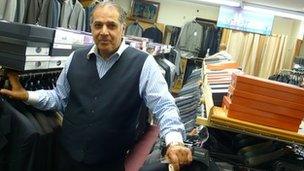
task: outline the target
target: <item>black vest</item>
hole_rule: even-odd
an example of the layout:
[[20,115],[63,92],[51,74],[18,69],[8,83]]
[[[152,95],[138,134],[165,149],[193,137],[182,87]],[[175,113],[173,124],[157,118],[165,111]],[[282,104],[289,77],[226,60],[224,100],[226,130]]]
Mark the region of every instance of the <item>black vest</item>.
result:
[[124,51],[118,60],[107,72],[100,80],[96,66],[96,56],[92,55],[89,60],[86,57],[91,47],[88,48],[76,51],[71,62],[68,72],[67,77],[71,88],[69,97],[69,101],[65,112],[60,140],[62,145],[75,160],[84,162],[89,164],[100,163],[106,163],[115,160],[121,160],[129,147],[134,143],[136,127],[140,105],[143,101],[139,94],[139,80],[143,66],[148,54],[129,47]]

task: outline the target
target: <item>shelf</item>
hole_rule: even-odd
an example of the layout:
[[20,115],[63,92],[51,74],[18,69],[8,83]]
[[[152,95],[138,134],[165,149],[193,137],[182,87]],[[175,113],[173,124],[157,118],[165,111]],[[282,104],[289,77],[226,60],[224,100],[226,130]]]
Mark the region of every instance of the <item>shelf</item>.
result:
[[280,129],[272,127],[265,126],[240,120],[227,117],[227,110],[220,107],[214,106],[210,87],[206,79],[202,78],[204,82],[202,86],[203,96],[203,101],[205,104],[207,118],[201,117],[197,117],[196,124],[203,125],[219,129],[252,135],[265,138],[281,141],[289,143],[294,143],[304,145],[304,123],[302,123],[302,127],[301,131],[297,132],[293,132]]
[[210,124],[211,126],[216,128],[228,130],[232,130],[235,132],[246,133],[251,134],[256,136],[268,138],[281,141],[289,142],[291,143],[304,144],[304,132],[296,132],[288,131],[272,127],[265,126],[235,119],[227,117],[227,110],[222,109],[224,108],[214,106],[210,112],[211,116],[210,120]]

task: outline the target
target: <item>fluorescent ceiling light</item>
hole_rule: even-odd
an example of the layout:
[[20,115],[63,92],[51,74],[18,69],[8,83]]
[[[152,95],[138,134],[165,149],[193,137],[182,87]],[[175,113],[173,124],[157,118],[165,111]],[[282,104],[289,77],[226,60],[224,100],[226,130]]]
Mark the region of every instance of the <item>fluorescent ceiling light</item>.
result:
[[297,12],[291,11],[280,9],[273,8],[261,6],[257,6],[249,4],[245,4],[243,8],[243,9],[252,11],[260,13],[269,14],[276,16],[279,16],[289,18],[295,19],[299,20],[304,21],[304,13]]
[[240,7],[241,3],[237,1],[231,0],[200,0],[198,1],[209,3],[223,5],[236,7]]

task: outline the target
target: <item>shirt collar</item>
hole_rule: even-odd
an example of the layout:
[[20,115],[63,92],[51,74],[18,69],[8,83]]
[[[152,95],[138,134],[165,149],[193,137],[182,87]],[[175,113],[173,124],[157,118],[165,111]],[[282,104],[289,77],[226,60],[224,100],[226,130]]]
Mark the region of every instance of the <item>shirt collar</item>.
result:
[[[123,39],[118,49],[115,53],[110,56],[108,60],[109,60],[114,56],[118,56],[120,57],[121,55],[128,46],[125,42],[125,40]],[[101,57],[98,52],[97,46],[94,43],[93,47],[92,47],[87,55],[87,59],[91,59],[90,58],[92,55],[93,54],[97,57],[101,58]]]

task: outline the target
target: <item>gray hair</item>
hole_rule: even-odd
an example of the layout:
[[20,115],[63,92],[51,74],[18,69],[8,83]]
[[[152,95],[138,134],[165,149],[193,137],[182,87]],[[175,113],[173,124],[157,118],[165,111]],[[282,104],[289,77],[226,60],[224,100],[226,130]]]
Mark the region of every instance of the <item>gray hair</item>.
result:
[[97,2],[93,10],[90,15],[90,24],[94,23],[93,22],[93,15],[97,8],[102,8],[106,6],[111,6],[113,7],[118,11],[119,15],[119,22],[124,25],[126,22],[126,18],[127,14],[126,13],[120,5],[111,1],[107,1],[105,2]]

